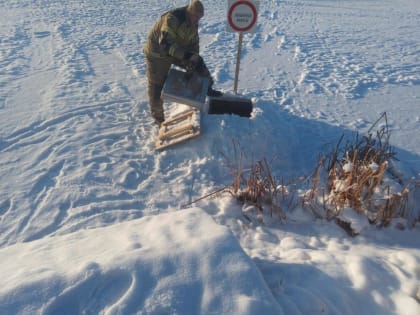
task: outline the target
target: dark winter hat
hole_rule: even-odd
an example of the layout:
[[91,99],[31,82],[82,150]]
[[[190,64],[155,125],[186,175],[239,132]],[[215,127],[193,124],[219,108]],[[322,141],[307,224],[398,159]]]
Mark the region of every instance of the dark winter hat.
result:
[[204,7],[201,1],[197,0],[194,0],[188,5],[187,10],[188,12],[193,15],[204,16]]

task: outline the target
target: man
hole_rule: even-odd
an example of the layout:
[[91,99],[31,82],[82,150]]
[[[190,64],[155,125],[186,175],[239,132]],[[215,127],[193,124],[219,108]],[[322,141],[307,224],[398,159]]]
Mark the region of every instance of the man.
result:
[[172,64],[176,65],[185,69],[190,73],[195,73],[209,78],[209,86],[207,95],[212,96],[222,96],[221,92],[213,90],[212,86],[214,82],[203,60],[199,54],[199,44],[198,27],[199,21],[204,15],[204,7],[200,0],[194,0],[187,6],[177,8],[163,14],[150,31],[144,50],[147,65],[148,93],[150,110],[155,121],[159,126],[164,120],[164,115],[163,102],[161,98],[161,92],[169,70]]

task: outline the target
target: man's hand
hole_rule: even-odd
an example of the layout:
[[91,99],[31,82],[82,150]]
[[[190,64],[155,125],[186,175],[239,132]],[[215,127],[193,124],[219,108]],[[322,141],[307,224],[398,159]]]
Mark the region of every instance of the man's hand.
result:
[[195,53],[192,53],[188,52],[185,57],[186,61],[186,68],[187,72],[191,72],[198,71],[203,68],[204,62],[202,58],[202,57]]
[[199,59],[199,55],[197,54],[191,53],[187,53],[186,63],[186,68],[187,72],[194,72],[196,69]]
[[197,66],[201,57],[197,54],[193,54],[189,59],[189,64],[190,62],[193,66],[194,64],[194,68]]

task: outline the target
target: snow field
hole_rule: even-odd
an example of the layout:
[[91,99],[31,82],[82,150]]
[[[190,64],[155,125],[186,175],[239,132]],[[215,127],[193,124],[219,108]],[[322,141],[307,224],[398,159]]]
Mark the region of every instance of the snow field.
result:
[[[255,217],[252,208],[244,208],[227,193],[192,204],[198,208],[182,209],[184,205],[231,183],[228,164],[234,162],[233,140],[237,140],[245,151],[245,164],[266,156],[278,178],[291,179],[311,174],[320,154],[329,152],[343,133],[349,138],[365,131],[386,111],[391,131],[391,144],[395,146],[399,160],[396,165],[405,181],[420,175],[419,127],[420,71],[418,59],[420,8],[416,0],[362,1],[260,1],[257,33],[244,36],[238,93],[254,99],[255,108],[251,119],[229,116],[203,115],[201,123],[201,136],[183,145],[159,153],[154,150],[155,130],[148,109],[143,48],[148,31],[157,17],[166,10],[187,3],[183,1],[110,1],[0,0],[0,175],[0,277],[3,285],[0,289],[0,314],[79,314],[83,313],[112,314],[419,314],[420,284],[418,226],[411,230],[383,229],[362,225],[360,237],[351,238],[334,223],[317,220],[299,208],[288,214],[285,224],[264,212],[264,223],[248,222],[242,213]],[[232,93],[238,34],[225,32],[226,2],[205,0],[206,14],[200,25],[201,52],[215,78],[216,88]],[[167,113],[180,110],[166,104]]]

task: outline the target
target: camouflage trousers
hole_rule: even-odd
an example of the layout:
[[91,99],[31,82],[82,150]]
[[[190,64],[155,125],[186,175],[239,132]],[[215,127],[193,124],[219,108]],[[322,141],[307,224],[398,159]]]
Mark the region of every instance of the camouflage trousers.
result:
[[147,65],[146,73],[148,84],[148,91],[149,105],[152,116],[156,122],[162,122],[164,119],[164,114],[163,101],[161,98],[161,93],[164,84],[167,77],[168,72],[172,64],[172,61],[166,58],[162,58],[146,57],[146,67]]
[[[146,56],[146,74],[148,82],[148,91],[149,105],[152,116],[156,122],[161,123],[165,118],[164,114],[163,101],[161,97],[161,93],[165,82],[167,78],[168,71],[173,64],[182,68],[186,66],[178,62],[173,58],[161,58]],[[213,83],[211,76],[205,64],[203,70],[197,73],[198,75],[208,77],[210,81],[209,87],[211,87]]]

